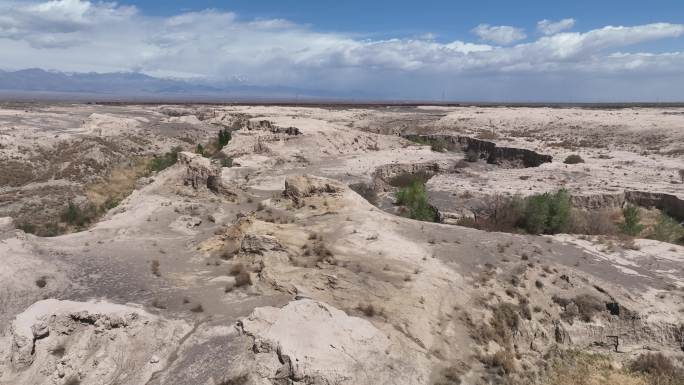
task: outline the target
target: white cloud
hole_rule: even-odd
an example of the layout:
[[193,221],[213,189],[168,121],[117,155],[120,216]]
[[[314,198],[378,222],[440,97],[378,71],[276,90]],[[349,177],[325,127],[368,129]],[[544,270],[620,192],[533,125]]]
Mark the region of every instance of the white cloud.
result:
[[[80,72],[140,71],[150,75],[201,78],[213,81],[227,81],[238,78],[255,85],[277,85],[335,90],[370,90],[410,97],[426,95],[453,82],[456,89],[468,90],[467,84],[477,78],[481,87],[473,86],[472,92],[495,86],[502,76],[534,82],[547,76],[558,76],[570,82],[580,73],[598,77],[622,77],[620,81],[630,82],[638,76],[684,76],[684,53],[616,53],[631,45],[684,36],[684,24],[658,23],[633,26],[608,26],[584,32],[557,32],[530,42],[512,44],[525,38],[524,32],[512,27],[478,26],[479,37],[498,45],[464,41],[443,42],[430,35],[412,39],[371,40],[340,33],[325,33],[281,19],[242,20],[236,13],[213,10],[181,13],[170,17],[148,17],[133,7],[79,0],[53,0],[44,3],[0,1],[0,50],[3,54],[2,69],[18,69],[31,67]],[[669,85],[684,99],[679,81],[662,82]]]
[[526,38],[524,30],[510,26],[491,26],[487,24],[480,24],[471,31],[484,41],[494,42],[495,44],[507,45]]
[[546,19],[542,20],[537,23],[537,30],[546,35],[552,35],[571,28],[575,25],[575,20],[572,18],[568,18],[558,21],[551,21]]

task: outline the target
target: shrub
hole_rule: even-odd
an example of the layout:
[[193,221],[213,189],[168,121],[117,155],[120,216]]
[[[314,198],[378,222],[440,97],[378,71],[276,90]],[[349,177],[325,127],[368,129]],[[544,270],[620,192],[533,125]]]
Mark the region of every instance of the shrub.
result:
[[156,277],[160,277],[161,275],[159,268],[160,268],[160,262],[156,259],[151,261],[151,270],[152,274],[156,276]]
[[36,279],[35,283],[38,288],[43,288],[47,285],[47,281],[45,276],[43,276]]
[[488,359],[486,363],[490,366],[495,368],[499,368],[504,374],[509,374],[515,371],[515,359],[512,352],[508,350],[500,350],[497,352]]
[[82,208],[76,205],[71,201],[69,201],[67,206],[62,213],[61,220],[66,223],[73,226],[82,227],[86,225],[92,221],[97,215],[97,209],[91,204],[89,204],[82,209]]
[[231,132],[227,129],[223,129],[218,132],[217,146],[218,150],[220,150],[226,145],[229,143],[232,137]]
[[474,150],[468,150],[466,153],[464,159],[468,162],[472,162],[470,163],[476,162],[479,160],[480,156],[478,152]]
[[151,159],[149,163],[148,168],[151,172],[158,172],[163,170],[173,165],[177,162],[178,154],[181,150],[180,147],[175,147],[170,151],[160,156],[156,156]]
[[684,236],[684,227],[679,223],[665,213],[661,213],[657,222],[653,229],[653,233],[652,238],[663,242],[675,243],[681,241]]
[[201,154],[199,155],[205,156],[205,150],[201,143],[198,143],[196,147],[195,152],[197,154]]
[[381,309],[377,309],[374,305],[370,304],[360,304],[357,306],[357,310],[361,311],[365,316],[371,318],[376,316],[377,315],[382,315],[382,311]]
[[233,166],[233,160],[231,157],[227,157],[222,159],[221,160],[221,166],[223,167],[227,167],[229,168]]
[[191,308],[190,311],[196,313],[200,313],[204,311],[202,304],[197,304],[197,305]]
[[409,217],[413,219],[430,222],[438,222],[438,213],[428,202],[427,195],[424,183],[418,180],[413,180],[408,187],[403,188],[398,191],[396,204],[408,207],[408,211]]
[[565,160],[564,161],[565,164],[573,164],[584,163],[584,162],[583,158],[579,155],[575,154],[570,154],[572,155],[567,156]]
[[680,169],[679,171],[678,169],[678,173],[681,181],[684,182],[684,169]]
[[461,377],[464,371],[464,370],[456,366],[452,365],[444,368],[440,371],[438,379],[434,383],[434,385],[461,385]]
[[251,285],[252,283],[250,273],[245,270],[240,271],[235,277],[235,287],[239,287]]
[[555,234],[561,232],[566,231],[570,223],[571,204],[569,195],[567,190],[562,189],[553,194],[546,193],[529,197],[525,200],[525,208],[523,221],[524,227],[527,231],[533,234],[542,234],[540,233]]
[[226,379],[225,379],[217,384],[218,385],[245,385],[249,383],[250,383],[250,378],[248,374],[242,374],[237,376],[236,376]]
[[438,152],[442,152],[447,151],[448,145],[445,139],[441,138],[432,138],[416,136],[409,139],[412,141],[424,145],[429,145],[432,151]]
[[592,210],[588,211],[582,210],[571,210],[571,218],[569,227],[571,232],[579,234],[598,235],[615,235],[619,230],[611,218],[611,210]]
[[639,355],[629,366],[630,371],[645,374],[650,384],[667,385],[684,384],[684,372],[673,364],[671,359],[659,352],[660,353],[648,353]]
[[640,224],[640,213],[638,207],[630,204],[627,204],[622,211],[624,220],[621,226],[622,233],[632,236],[637,236],[643,229],[643,225]]

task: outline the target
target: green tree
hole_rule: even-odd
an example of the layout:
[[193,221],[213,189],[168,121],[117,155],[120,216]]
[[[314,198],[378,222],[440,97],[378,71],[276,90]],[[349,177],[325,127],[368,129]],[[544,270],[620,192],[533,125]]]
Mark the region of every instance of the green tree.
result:
[[640,213],[638,207],[630,204],[627,204],[622,211],[624,217],[624,221],[621,226],[622,233],[632,236],[637,236],[642,231],[644,226],[640,224]]

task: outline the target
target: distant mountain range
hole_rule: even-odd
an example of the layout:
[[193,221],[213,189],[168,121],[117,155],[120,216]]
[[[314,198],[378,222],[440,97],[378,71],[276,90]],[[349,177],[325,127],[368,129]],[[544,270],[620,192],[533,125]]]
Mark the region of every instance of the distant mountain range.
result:
[[119,73],[67,73],[33,68],[15,71],[0,71],[0,95],[10,99],[13,95],[38,98],[42,96],[63,97],[77,99],[93,98],[98,99],[138,98],[145,99],[193,99],[262,98],[285,98],[290,99],[298,97],[307,98],[346,98],[352,95],[343,95],[317,90],[307,90],[288,87],[263,87],[240,84],[225,84],[214,86],[182,80],[152,77],[144,74],[131,72]]

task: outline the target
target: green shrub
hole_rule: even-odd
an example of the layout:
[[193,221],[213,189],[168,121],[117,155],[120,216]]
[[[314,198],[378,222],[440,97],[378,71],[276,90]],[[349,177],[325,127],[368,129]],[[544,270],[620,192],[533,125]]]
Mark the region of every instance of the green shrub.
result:
[[570,196],[567,190],[562,189],[554,193],[545,193],[528,197],[525,201],[525,207],[523,221],[523,226],[529,233],[536,234],[554,234],[566,231],[570,222],[571,207]]
[[196,147],[195,153],[200,155],[205,156],[205,150],[201,143],[198,143]]
[[644,226],[640,224],[640,213],[638,207],[630,204],[627,204],[622,210],[624,218],[624,221],[621,225],[621,229],[623,233],[632,236],[637,236],[643,230]]
[[581,156],[576,154],[572,154],[568,156],[567,156],[565,160],[564,161],[565,164],[573,164],[584,163],[583,157],[582,159]]
[[676,243],[681,241],[684,237],[684,227],[674,219],[664,213],[661,213],[657,223],[653,228],[652,238],[663,242]]
[[173,165],[177,162],[178,154],[181,150],[179,147],[175,147],[170,151],[160,156],[156,156],[149,162],[148,169],[151,171],[158,172],[163,170]]
[[410,218],[423,221],[432,222],[438,222],[438,213],[428,202],[427,195],[424,183],[418,180],[414,180],[406,187],[399,190],[396,196],[398,205],[406,206],[408,210],[408,214]]
[[71,201],[69,201],[67,207],[63,211],[60,219],[64,222],[70,225],[75,226],[80,228],[85,226],[92,222],[99,214],[99,210],[91,204],[89,204],[82,208],[76,205]]
[[218,136],[217,145],[218,150],[221,150],[224,146],[228,144],[232,138],[231,132],[227,129],[223,129],[218,132]]

